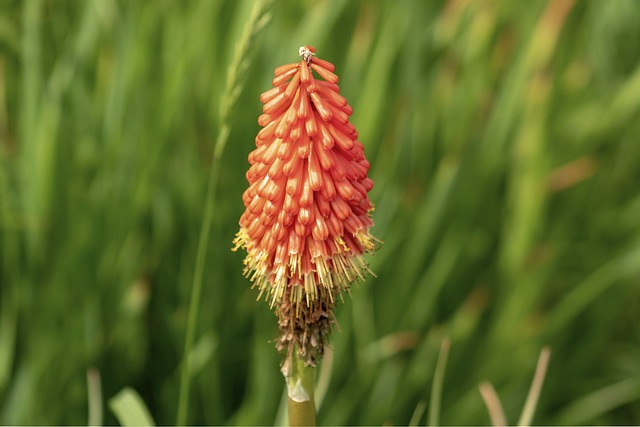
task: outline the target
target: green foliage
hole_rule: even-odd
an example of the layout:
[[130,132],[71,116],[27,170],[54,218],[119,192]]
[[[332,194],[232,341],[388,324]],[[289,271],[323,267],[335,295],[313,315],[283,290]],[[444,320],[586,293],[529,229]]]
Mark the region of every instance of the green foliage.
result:
[[[274,316],[242,276],[242,254],[229,251],[241,212],[248,153],[253,149],[262,92],[269,88],[274,67],[296,60],[299,45],[314,45],[320,57],[333,62],[372,168],[375,235],[386,243],[370,260],[377,278],[370,278],[337,310],[341,331],[334,334],[330,358],[319,369],[319,424],[425,424],[434,412],[442,424],[488,424],[490,420],[477,385],[489,380],[501,399],[507,421],[514,424],[523,408],[541,347],[551,347],[549,366],[533,420],[535,424],[638,424],[640,388],[640,192],[640,3],[631,0],[523,2],[386,0],[280,0],[272,3],[269,21],[249,45],[242,45],[254,1],[6,0],[0,4],[0,424],[87,424],[96,398],[104,405],[104,424],[119,422],[107,403],[124,388],[136,389],[158,425],[175,423],[192,286],[213,155],[224,122],[229,124],[228,142],[214,164],[217,183],[193,345],[187,357],[191,364],[188,424],[272,424],[276,418],[284,383],[272,341],[278,333]],[[452,344],[436,399],[431,396],[440,343],[447,336]],[[246,74],[245,84],[236,83],[228,70]],[[428,401],[441,401],[439,410],[424,407]]]
[[129,388],[125,388],[109,401],[109,405],[118,418],[118,420],[122,426],[153,426],[155,425],[147,409],[138,394],[133,390]]

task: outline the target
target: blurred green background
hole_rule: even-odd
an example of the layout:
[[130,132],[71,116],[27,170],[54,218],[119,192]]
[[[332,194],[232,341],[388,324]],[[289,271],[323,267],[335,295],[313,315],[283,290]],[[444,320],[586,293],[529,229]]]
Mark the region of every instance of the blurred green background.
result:
[[[550,364],[534,419],[535,424],[640,424],[640,4],[636,1],[412,1],[278,0],[268,4],[259,26],[250,19],[255,1],[0,0],[0,424],[85,424],[89,422],[118,423],[107,402],[126,386],[137,390],[157,424],[175,424],[191,288],[211,165],[218,177],[192,361],[189,424],[276,424],[284,384],[272,340],[277,336],[276,319],[242,275],[243,253],[230,251],[241,213],[248,153],[253,149],[262,92],[269,88],[274,67],[298,60],[298,46],[315,45],[319,57],[333,62],[372,168],[375,235],[386,243],[369,261],[378,278],[370,278],[337,310],[341,331],[334,333],[331,352],[319,370],[320,424],[407,424],[413,418],[425,424],[438,351],[445,336],[452,340],[439,409],[441,424],[490,424],[478,385],[490,380],[501,399],[509,423],[517,422],[543,345],[551,348]],[[231,129],[218,163],[210,159],[223,125]]]

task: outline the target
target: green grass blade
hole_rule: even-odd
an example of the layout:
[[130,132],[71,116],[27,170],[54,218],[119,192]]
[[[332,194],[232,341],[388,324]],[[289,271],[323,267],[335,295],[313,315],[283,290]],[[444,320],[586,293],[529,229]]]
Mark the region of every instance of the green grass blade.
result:
[[484,382],[479,385],[479,389],[484,402],[491,419],[492,425],[495,426],[504,426],[508,425],[502,404],[500,399],[491,383],[487,382]]
[[546,347],[541,351],[533,379],[521,416],[518,422],[518,426],[527,426],[531,424],[544,381],[550,356],[550,349]]
[[577,399],[572,403],[566,407],[558,418],[558,425],[564,425],[571,424],[580,425],[589,424],[591,420],[595,419],[627,403],[637,402],[640,398],[640,378],[629,378],[597,390]]
[[109,401],[109,406],[116,416],[122,426],[156,426],[146,406],[136,391],[130,388],[126,388],[121,391]]
[[212,160],[206,192],[205,205],[198,243],[189,309],[187,328],[180,381],[179,396],[177,415],[177,425],[185,425],[187,421],[189,398],[189,391],[192,369],[189,357],[195,338],[202,287],[207,249],[213,217],[220,170],[219,164],[230,133],[229,115],[235,105],[245,80],[248,66],[250,49],[257,36],[269,19],[269,12],[270,0],[256,1],[251,16],[247,22],[244,32],[236,48],[234,59],[229,68],[229,75],[226,89],[222,96],[221,104],[221,113],[222,121],[220,129],[212,154]]
[[430,402],[429,407],[428,426],[436,426],[440,425],[440,419],[442,395],[444,379],[449,352],[451,344],[450,339],[446,338],[442,341],[438,356],[432,385]]
[[420,400],[416,406],[416,407],[408,424],[410,426],[418,426],[427,406],[426,402]]

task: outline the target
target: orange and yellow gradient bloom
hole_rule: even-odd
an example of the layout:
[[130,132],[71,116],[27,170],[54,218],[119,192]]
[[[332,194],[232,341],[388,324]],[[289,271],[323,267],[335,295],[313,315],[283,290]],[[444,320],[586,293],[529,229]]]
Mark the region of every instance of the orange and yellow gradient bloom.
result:
[[262,128],[255,139],[256,149],[247,157],[251,165],[246,175],[249,186],[242,196],[246,209],[240,220],[240,229],[234,241],[235,249],[246,249],[245,274],[275,310],[279,321],[280,335],[276,347],[290,356],[294,353],[312,367],[323,354],[325,342],[334,322],[333,310],[337,300],[350,291],[350,286],[371,273],[362,254],[375,250],[377,240],[368,232],[373,223],[370,216],[373,206],[367,195],[374,185],[368,175],[369,165],[355,127],[348,121],[353,109],[341,95],[333,64],[315,57],[313,47],[304,46],[299,49],[302,61],[277,67],[274,72],[273,87],[260,96],[264,111],[257,121]]

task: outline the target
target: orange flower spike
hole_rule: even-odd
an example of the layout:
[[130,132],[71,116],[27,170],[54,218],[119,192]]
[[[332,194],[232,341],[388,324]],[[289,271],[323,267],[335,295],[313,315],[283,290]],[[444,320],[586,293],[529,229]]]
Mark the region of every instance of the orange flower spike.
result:
[[338,77],[330,71],[314,63],[315,64],[311,64],[311,68],[315,71],[326,81],[330,83],[337,84],[338,82]]
[[329,231],[325,221],[319,212],[317,207],[315,207],[315,222],[312,228],[312,235],[315,240],[319,241],[323,241],[327,239],[329,235]]
[[317,91],[320,95],[324,97],[333,105],[338,108],[342,108],[347,105],[347,100],[335,91],[328,87],[320,83],[317,87]]
[[318,123],[320,133],[316,139],[321,142],[323,147],[328,150],[334,147],[334,140],[332,136],[331,137],[331,133],[327,127],[324,123],[316,118],[316,123]]
[[281,85],[273,88],[265,92],[260,96],[260,100],[263,104],[268,102],[272,99],[277,95],[284,92],[287,88],[287,85],[283,84]]
[[318,128],[315,118],[315,114],[309,113],[306,118],[305,125],[306,130],[308,135],[311,137],[315,136],[317,132]]
[[333,72],[335,68],[333,64],[327,61],[318,58],[314,56],[312,57],[311,58],[311,62],[331,72]]
[[321,117],[325,122],[329,122],[332,118],[333,114],[329,107],[319,95],[315,92],[310,94],[311,99],[316,109],[319,113]]
[[334,184],[329,173],[323,170],[323,181],[324,185],[320,191],[320,195],[327,200],[332,200],[335,196],[336,192]]
[[331,212],[331,207],[329,201],[322,197],[317,197],[315,198],[316,206],[317,207],[319,212],[323,218],[327,218],[330,216]]
[[299,68],[300,64],[300,63],[295,62],[297,63],[286,64],[278,67],[274,70],[274,76],[278,77],[279,76],[285,73],[289,72],[293,69]]
[[298,149],[297,153],[298,157],[302,158],[306,158],[309,156],[311,149],[311,141],[309,136],[307,133],[303,133],[303,134],[298,144]]
[[308,171],[309,177],[308,186],[314,191],[319,191],[323,188],[322,170],[319,161],[318,156],[312,154],[309,158],[309,164]]
[[296,169],[296,170],[288,179],[286,187],[286,193],[292,196],[299,196],[303,185],[304,171],[302,167]]
[[290,139],[294,142],[298,141],[300,138],[302,134],[303,125],[302,121],[297,121],[291,128],[290,135]]
[[330,154],[330,150],[320,147],[319,147],[317,143],[314,147],[314,152],[319,160],[321,165],[323,169],[327,170],[331,170],[335,166],[335,162],[334,157]]
[[286,98],[284,92],[279,93],[263,106],[263,112],[266,114],[270,114],[276,111],[281,107],[285,105]]
[[[296,73],[294,77],[288,85],[285,91],[285,96],[287,99],[291,97],[295,92],[298,89],[300,81],[300,73]],[[295,105],[295,100],[294,103]]]
[[351,111],[349,106],[343,107],[343,109],[339,109],[330,103],[326,105],[328,109],[339,124],[346,124],[348,121],[350,114],[351,116]]
[[299,71],[295,68],[293,68],[279,75],[272,80],[272,85],[274,86],[278,86],[288,81],[290,77],[291,77]]
[[[296,215],[298,212],[299,207],[298,204],[297,199],[289,194],[286,194],[285,196],[283,208],[285,212],[289,215]],[[279,222],[277,223],[280,223],[280,219]]]
[[[373,208],[367,194],[373,187],[373,182],[366,176],[370,165],[364,156],[364,148],[353,125],[349,121],[352,110],[340,92],[333,64],[316,57],[314,47],[304,45],[300,50],[301,61],[276,67],[272,82],[273,88],[262,93],[263,113],[257,121],[262,128],[255,138],[256,148],[248,156],[251,166],[245,175],[250,185],[243,195],[243,202],[246,209],[240,220],[240,230],[234,239],[235,249],[246,249],[245,274],[274,309],[278,319],[281,335],[277,342],[277,348],[290,354],[296,349],[309,365],[314,365],[323,354],[328,335],[335,320],[333,313],[336,303],[353,283],[367,276],[370,272],[363,254],[375,250],[377,241],[368,231],[373,224],[369,214]],[[288,369],[286,362],[283,371]]]
[[300,79],[303,84],[305,84],[309,83],[312,79],[311,71],[310,70],[307,64],[303,61],[301,65],[300,74]]
[[[312,211],[310,206],[305,206],[307,207],[302,207],[299,209],[298,216],[298,222],[302,225],[306,226],[307,225],[312,221],[313,221],[313,211]],[[304,236],[306,233],[305,228],[302,228],[303,232],[298,232],[297,228],[296,230],[300,236]]]
[[348,137],[341,132],[335,127],[331,124],[329,124],[329,129],[328,131],[333,138],[334,141],[341,150],[345,151],[349,151],[353,148],[355,144],[353,140]]
[[314,191],[310,184],[311,179],[309,173],[308,168],[303,168],[303,174],[302,189],[301,194],[298,201],[300,206],[307,207],[312,205],[314,196],[313,197]]
[[[263,129],[258,133],[257,138],[263,141],[265,141],[269,139],[273,134],[278,124],[278,122],[277,121],[273,121],[264,126]],[[259,123],[261,126],[263,125]],[[262,117],[265,115],[261,116]]]
[[309,112],[309,101],[307,96],[301,96],[300,99],[299,108],[298,106],[297,114],[299,118],[304,118],[308,116]]
[[[318,87],[325,88],[339,94],[340,90],[340,87],[336,84],[327,82],[327,81],[320,80],[316,83]],[[345,103],[346,105],[346,101],[345,99]]]
[[302,162],[300,162],[298,157],[292,152],[290,152],[294,150],[290,150],[288,154],[292,157],[284,164],[283,169],[284,176],[291,177],[300,166]]

